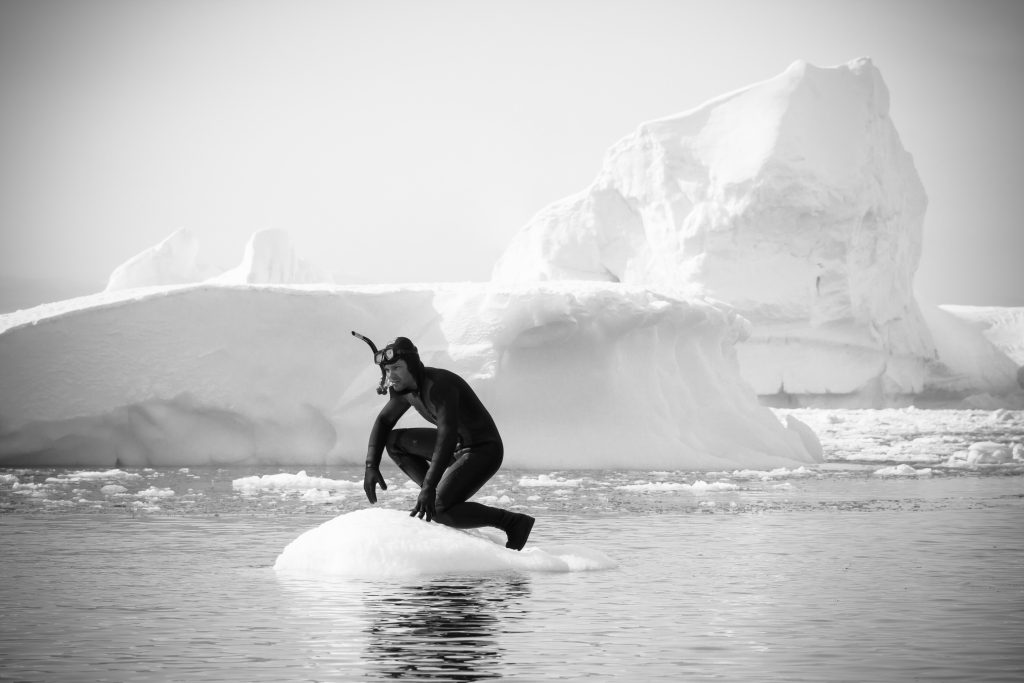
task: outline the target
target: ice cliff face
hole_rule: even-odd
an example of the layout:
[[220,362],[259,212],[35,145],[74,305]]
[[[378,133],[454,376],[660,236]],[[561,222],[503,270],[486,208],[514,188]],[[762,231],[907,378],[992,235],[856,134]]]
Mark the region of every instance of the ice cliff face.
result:
[[[349,334],[356,329],[382,344],[400,334],[413,338],[426,364],[455,370],[470,382],[494,416],[504,439],[508,467],[717,469],[770,468],[821,460],[821,445],[808,427],[792,421],[786,426],[760,404],[736,371],[733,347],[747,325],[728,310],[705,303],[679,301],[638,288],[602,283],[562,283],[516,287],[475,284],[395,287],[317,288],[197,285],[102,295],[0,318],[0,466],[33,465],[146,466],[362,463],[373,419],[385,401],[374,392],[380,376],[367,347]],[[410,412],[399,426],[414,426],[419,419]]]
[[820,68],[798,61],[779,76],[719,98],[689,112],[645,124],[611,148],[592,186],[540,212],[515,238],[494,268],[493,279],[501,283],[578,278],[640,284],[662,291],[708,297],[730,303],[754,324],[751,337],[739,347],[741,369],[759,394],[913,394],[924,389],[927,365],[935,359],[935,347],[913,296],[912,282],[919,258],[926,197],[910,156],[904,149],[889,115],[889,93],[878,70],[865,58],[836,68]]

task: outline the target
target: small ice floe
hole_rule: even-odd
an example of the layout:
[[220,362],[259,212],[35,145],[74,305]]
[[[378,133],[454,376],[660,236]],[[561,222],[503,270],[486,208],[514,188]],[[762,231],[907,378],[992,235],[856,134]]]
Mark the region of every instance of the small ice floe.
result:
[[614,487],[620,490],[658,492],[687,491],[695,494],[738,490],[739,486],[735,484],[721,481],[709,483],[702,480],[696,480],[692,484],[672,482],[640,482]]
[[80,471],[65,473],[59,475],[55,477],[50,477],[46,479],[46,483],[73,483],[102,480],[111,480],[128,481],[141,479],[143,478],[141,474],[129,472],[119,469],[111,469],[102,471]]
[[683,491],[689,491],[692,485],[684,483],[664,482],[658,482],[637,482],[630,484],[616,486],[615,489],[630,491],[664,492]]
[[1024,411],[1016,411],[1005,409],[999,409],[994,411],[993,411],[989,417],[989,421],[995,423],[1002,423],[1019,422],[1024,420]]
[[502,571],[573,572],[614,568],[616,563],[598,550],[580,546],[539,546],[531,542],[522,552],[504,548],[504,538],[498,539],[478,531],[464,531],[412,518],[406,512],[379,508],[368,508],[344,514],[305,532],[286,546],[276,560],[274,568],[278,573],[329,578],[363,578],[377,580],[392,577],[457,573],[461,575]]
[[328,504],[341,501],[345,498],[345,493],[337,493],[333,491],[320,489],[308,489],[301,492],[300,498],[305,501],[312,503]]
[[151,485],[150,487],[135,494],[138,498],[151,501],[155,500],[171,498],[175,496],[173,489],[167,488],[159,488]]
[[526,477],[520,478],[519,485],[526,487],[579,487],[583,479],[562,479],[546,474],[539,474],[536,478]]
[[489,495],[482,495],[474,497],[474,501],[488,505],[507,506],[513,504],[514,501],[506,494],[499,495],[501,496]]
[[125,486],[117,484],[108,484],[101,487],[100,492],[105,496],[113,496],[126,494],[128,489]]
[[362,482],[356,482],[318,477],[310,477],[304,470],[294,474],[286,473],[250,476],[232,480],[232,489],[244,494],[254,494],[264,491],[287,492],[300,492],[315,489],[330,491],[338,491],[362,489]]
[[19,482],[15,481],[12,486],[12,493],[33,498],[43,498],[47,497],[49,489],[46,485],[32,482]]
[[726,473],[721,473],[733,479],[748,480],[758,480],[767,481],[780,479],[803,478],[817,476],[817,471],[803,466],[794,469],[782,468],[777,468],[769,471],[757,470],[736,470]]
[[1024,446],[1017,444],[1009,445],[988,441],[974,443],[965,451],[958,451],[949,457],[945,464],[949,467],[964,467],[969,468],[981,465],[997,465],[1017,463],[1024,463]]
[[916,469],[909,465],[905,464],[898,465],[887,467],[876,470],[873,474],[876,476],[889,477],[908,477],[931,476],[933,472],[931,468]]

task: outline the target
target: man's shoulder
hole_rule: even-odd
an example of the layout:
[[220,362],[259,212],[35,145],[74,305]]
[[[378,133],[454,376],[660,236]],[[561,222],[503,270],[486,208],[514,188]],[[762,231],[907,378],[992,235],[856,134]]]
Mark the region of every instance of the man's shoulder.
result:
[[436,386],[452,387],[461,389],[468,388],[468,383],[460,376],[456,373],[442,368],[426,367],[424,369],[427,378]]

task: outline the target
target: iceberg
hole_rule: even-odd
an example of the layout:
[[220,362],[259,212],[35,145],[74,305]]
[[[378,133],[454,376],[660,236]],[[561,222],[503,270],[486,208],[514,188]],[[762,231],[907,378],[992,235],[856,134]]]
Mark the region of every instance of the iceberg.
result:
[[332,283],[333,279],[327,271],[298,256],[295,250],[288,232],[280,229],[264,229],[253,234],[246,246],[242,261],[239,265],[209,280],[211,282],[230,284],[303,284]]
[[[677,296],[703,296],[729,304],[752,323],[749,336],[736,347],[742,372],[759,395],[789,404],[878,406],[950,388],[945,354],[951,346],[937,343],[914,294],[913,281],[921,252],[926,195],[910,154],[905,150],[889,113],[890,94],[879,71],[867,57],[823,69],[800,60],[775,77],[717,98],[687,112],[646,123],[610,148],[591,186],[540,211],[513,239],[492,270],[495,283],[579,280],[631,283]],[[1010,388],[1017,383],[988,341],[974,334],[972,358],[988,360],[973,374],[961,374],[961,392]]]
[[729,308],[698,300],[686,301],[619,283],[569,282],[504,287],[492,283],[350,286],[230,286],[211,283],[105,293],[0,317],[0,465],[113,467],[361,463],[373,418],[384,403],[374,390],[380,375],[365,345],[350,334],[354,329],[382,342],[401,334],[414,339],[426,364],[452,369],[467,379],[494,415],[506,445],[506,467],[553,468],[765,469],[821,461],[821,450],[813,431],[792,418],[785,426],[756,396],[736,370],[735,343],[747,334],[747,323]]
[[922,308],[935,340],[937,351],[935,361],[931,364],[928,391],[934,398],[961,397],[968,407],[985,408],[1015,407],[1024,408],[1024,321],[1024,308],[946,306],[926,306]]
[[105,292],[207,282],[222,284],[302,284],[333,283],[333,278],[326,270],[299,256],[287,231],[280,229],[259,230],[252,234],[246,245],[241,262],[233,268],[223,271],[204,263],[201,258],[199,239],[189,230],[182,227],[156,245],[148,248],[119,265],[111,274]]
[[115,268],[108,279],[106,291],[114,291],[148,287],[183,284],[197,282],[216,275],[216,269],[201,262],[199,258],[200,245],[195,235],[188,229],[180,228],[159,243],[142,251]]

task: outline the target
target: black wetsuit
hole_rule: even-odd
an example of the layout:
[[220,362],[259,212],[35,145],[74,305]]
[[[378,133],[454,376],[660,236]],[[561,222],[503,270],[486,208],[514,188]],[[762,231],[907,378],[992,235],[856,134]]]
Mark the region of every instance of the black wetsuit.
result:
[[[503,459],[503,444],[493,419],[465,380],[450,371],[425,367],[418,391],[403,393],[389,392],[389,401],[375,420],[368,447],[369,458],[378,463],[385,447],[392,461],[421,487],[433,462],[445,471],[437,483],[435,501],[436,521],[457,528],[472,528],[491,526],[506,529],[519,515],[468,500],[498,471]],[[437,428],[393,429],[398,420],[411,406]]]

